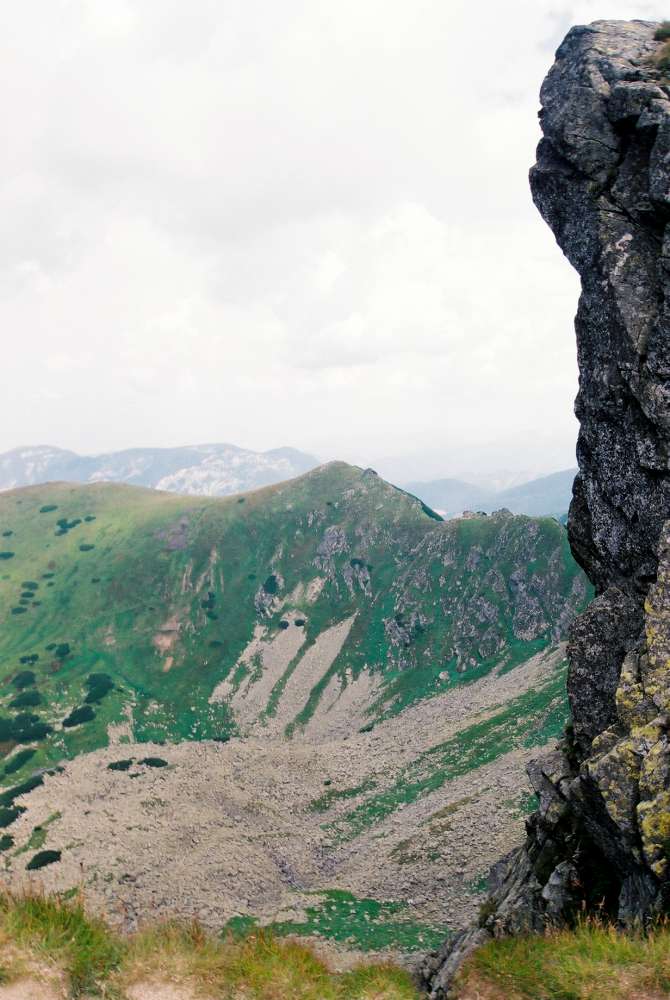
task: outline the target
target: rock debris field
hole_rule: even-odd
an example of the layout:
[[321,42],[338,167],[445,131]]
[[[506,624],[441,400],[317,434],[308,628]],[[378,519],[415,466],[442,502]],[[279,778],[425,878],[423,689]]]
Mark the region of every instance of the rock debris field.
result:
[[[89,906],[115,924],[130,930],[148,920],[167,916],[194,917],[212,930],[258,923],[331,939],[351,952],[361,948],[388,951],[405,960],[448,930],[461,928],[477,912],[490,866],[524,838],[524,815],[533,805],[524,767],[542,741],[545,722],[562,696],[564,649],[558,646],[505,673],[500,672],[415,705],[368,731],[336,738],[315,726],[286,740],[276,720],[267,732],[256,722],[245,738],[160,745],[133,741],[131,724],[106,748],[63,763],[62,772],[45,776],[44,784],[16,801],[26,810],[12,826],[13,848],[2,855],[1,883],[15,891],[29,884],[61,893],[80,887]],[[396,930],[361,939],[325,917],[345,900],[351,914],[384,930],[384,920]],[[60,852],[60,860],[29,872],[25,866],[41,851]],[[527,705],[536,703],[537,744],[528,728]]]

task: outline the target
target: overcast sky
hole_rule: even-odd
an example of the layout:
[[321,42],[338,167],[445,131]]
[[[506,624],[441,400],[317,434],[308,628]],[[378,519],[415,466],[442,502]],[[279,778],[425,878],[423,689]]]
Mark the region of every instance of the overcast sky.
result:
[[570,25],[604,17],[657,19],[668,11],[644,0],[509,0],[30,0],[4,5],[0,37],[2,157],[0,161],[0,327],[1,335],[0,449],[45,442],[89,453],[132,446],[226,441],[259,449],[287,445],[368,465],[398,479],[477,474],[478,470],[550,471],[574,464],[576,370],[573,325],[579,283],[531,203],[526,176],[538,137],[538,91],[555,49]]

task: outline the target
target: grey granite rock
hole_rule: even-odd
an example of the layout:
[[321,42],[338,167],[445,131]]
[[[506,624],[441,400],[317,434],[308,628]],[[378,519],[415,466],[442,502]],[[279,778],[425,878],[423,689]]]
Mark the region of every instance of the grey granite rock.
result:
[[623,658],[637,642],[642,629],[642,608],[638,596],[613,585],[596,598],[591,604],[574,622],[570,630],[568,653],[570,665],[568,688],[575,742],[582,752],[586,752],[595,737],[617,721],[616,696]]
[[530,766],[529,775],[541,807],[527,822],[528,837],[482,910],[479,926],[466,931],[425,962],[422,980],[433,1000],[449,997],[454,975],[465,956],[487,938],[569,922],[577,910],[599,907],[626,925],[641,924],[670,909],[670,496],[670,83],[657,68],[654,23],[600,21],[570,30],[543,85],[540,117],[543,135],[531,173],[532,198],[581,279],[582,290],[575,323],[580,379],[575,409],[580,425],[577,452],[579,465],[567,527],[573,552],[596,588],[597,598],[573,625],[570,640],[568,690],[573,722],[559,751]]

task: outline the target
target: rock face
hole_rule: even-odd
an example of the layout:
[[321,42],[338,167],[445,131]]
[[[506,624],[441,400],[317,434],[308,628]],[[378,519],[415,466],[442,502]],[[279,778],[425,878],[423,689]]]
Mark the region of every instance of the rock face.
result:
[[572,551],[596,587],[597,598],[572,627],[568,687],[573,723],[561,747],[528,770],[541,807],[527,822],[528,838],[483,910],[479,924],[426,960],[422,975],[432,998],[447,998],[454,973],[466,954],[487,938],[568,921],[578,909],[600,907],[625,925],[646,921],[670,908],[670,522],[670,83],[656,66],[660,46],[651,23],[602,21],[570,30],[544,83],[540,116],[544,134],[530,178],[534,201],[581,278],[582,290],[576,321],[580,384],[575,410],[580,421],[577,475],[568,522]]

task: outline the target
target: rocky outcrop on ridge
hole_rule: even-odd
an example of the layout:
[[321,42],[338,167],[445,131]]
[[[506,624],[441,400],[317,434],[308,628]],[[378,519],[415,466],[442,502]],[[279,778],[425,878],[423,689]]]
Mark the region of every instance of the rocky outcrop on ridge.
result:
[[572,551],[596,587],[597,598],[571,628],[568,688],[573,722],[561,747],[529,768],[531,782],[540,799],[540,808],[527,822],[528,837],[482,911],[479,924],[426,959],[422,975],[432,998],[447,998],[454,973],[464,956],[487,938],[568,921],[578,909],[600,907],[626,926],[647,922],[670,908],[670,462],[670,86],[657,59],[662,45],[655,37],[656,25],[645,22],[602,21],[570,30],[541,89],[543,135],[530,179],[534,201],[581,278],[582,289],[576,321],[580,384],[575,410],[580,421],[577,475],[568,522]]

